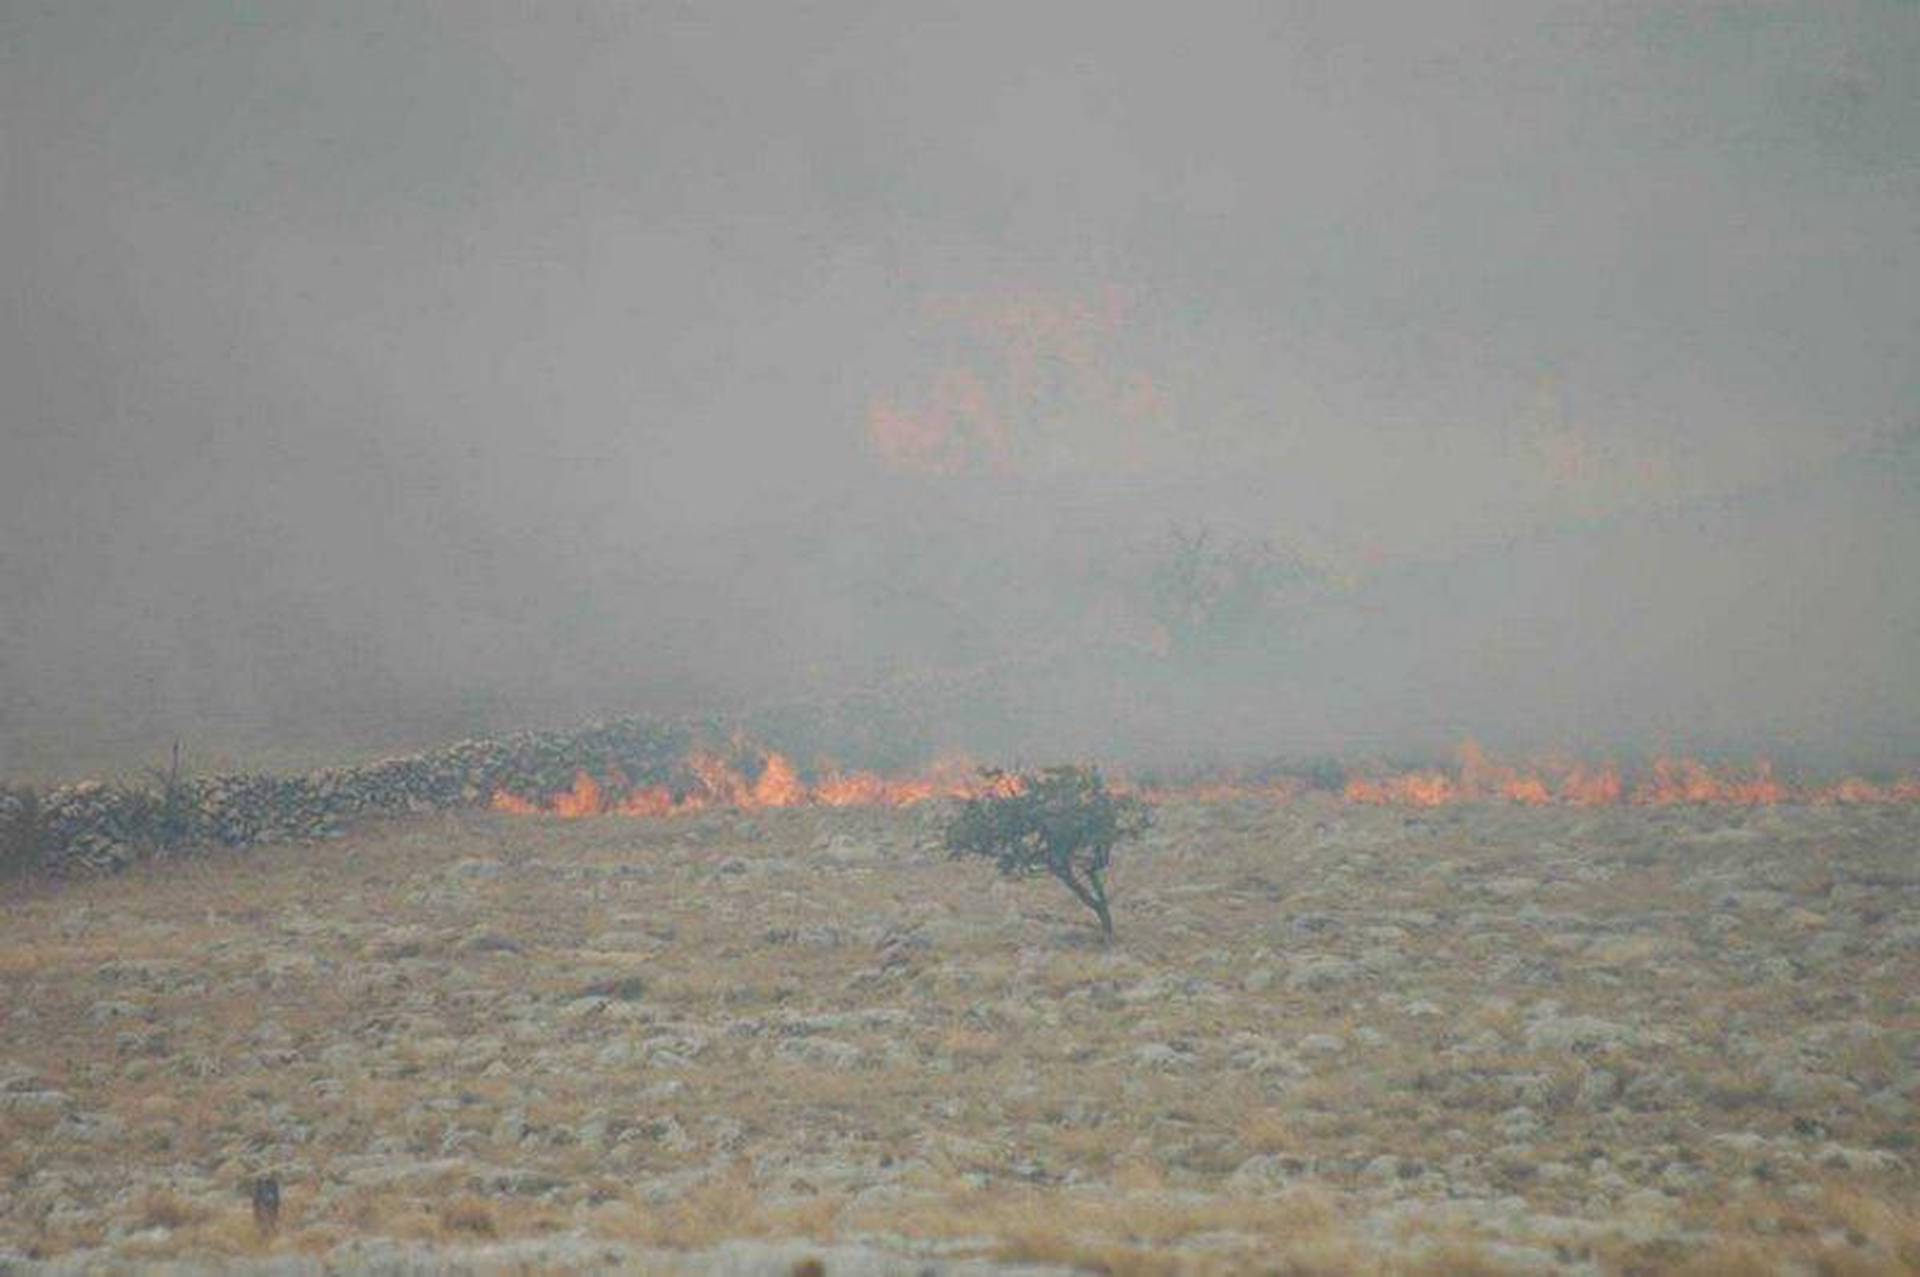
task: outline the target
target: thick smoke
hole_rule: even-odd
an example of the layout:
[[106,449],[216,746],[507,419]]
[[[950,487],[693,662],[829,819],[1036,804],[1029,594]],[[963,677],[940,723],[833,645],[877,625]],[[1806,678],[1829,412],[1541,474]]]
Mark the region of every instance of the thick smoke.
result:
[[1436,750],[1468,733],[1503,747],[1754,749],[1870,765],[1920,754],[1918,491],[1920,15],[1908,4],[1216,6],[1199,15],[1098,6],[287,5],[0,4],[0,774],[131,765],[168,742],[267,761],[622,710],[868,715],[916,747],[1174,759]]

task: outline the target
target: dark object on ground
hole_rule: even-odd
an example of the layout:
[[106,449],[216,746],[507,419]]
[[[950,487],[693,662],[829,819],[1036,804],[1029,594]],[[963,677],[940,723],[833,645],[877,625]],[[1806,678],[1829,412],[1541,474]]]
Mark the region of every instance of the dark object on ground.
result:
[[273,1233],[277,1227],[280,1205],[280,1188],[277,1178],[271,1175],[256,1177],[251,1184],[251,1199],[255,1223],[260,1233],[264,1235]]
[[1013,877],[1053,876],[1099,917],[1104,937],[1111,941],[1113,929],[1106,879],[1114,846],[1121,840],[1138,837],[1152,823],[1148,807],[1136,797],[1112,795],[1095,767],[1054,766],[1033,775],[987,770],[991,792],[965,801],[945,831],[946,846],[953,855],[982,855],[993,859],[1003,874]]

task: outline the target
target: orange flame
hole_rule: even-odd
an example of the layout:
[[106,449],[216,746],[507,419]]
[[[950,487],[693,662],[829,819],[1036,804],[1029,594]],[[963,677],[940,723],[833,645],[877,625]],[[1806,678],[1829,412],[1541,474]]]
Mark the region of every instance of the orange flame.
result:
[[[1078,466],[1096,455],[1102,464],[1132,470],[1148,464],[1142,443],[1149,431],[1166,429],[1174,413],[1169,389],[1149,372],[1128,367],[1124,358],[1127,303],[1116,288],[1079,297],[1029,289],[927,300],[920,319],[949,351],[949,361],[916,394],[880,393],[869,399],[865,430],[871,450],[887,468],[922,476],[1011,475],[1025,467],[1056,465],[1065,456]],[[1097,449],[1074,446],[1075,421],[1104,423]]]
[[889,783],[879,776],[868,771],[846,774],[830,773],[821,780],[814,790],[815,801],[822,805],[832,807],[874,806],[889,805]]
[[576,818],[601,813],[604,809],[604,794],[599,784],[585,771],[577,773],[572,790],[555,797],[552,801],[551,808],[554,814],[566,818]]
[[807,792],[791,764],[782,756],[776,753],[769,756],[762,774],[752,789],[752,806],[777,808],[800,805],[806,801]]
[[1344,794],[1347,801],[1367,805],[1386,805],[1424,807],[1437,807],[1461,801],[1461,789],[1443,773],[1422,771],[1380,778],[1353,777],[1348,781]]
[[632,791],[616,807],[617,814],[644,817],[665,817],[684,809],[677,805],[670,790],[661,785]]
[[1624,784],[1618,771],[1610,765],[1596,768],[1574,763],[1560,780],[1560,800],[1567,805],[1585,807],[1613,806],[1621,802],[1624,792]]
[[[1694,759],[1659,757],[1630,785],[1616,765],[1547,760],[1526,767],[1499,762],[1470,739],[1459,747],[1455,767],[1351,775],[1340,792],[1344,801],[1360,805],[1432,808],[1465,803],[1501,803],[1518,806],[1760,806],[1786,803],[1859,805],[1920,802],[1920,772],[1882,783],[1851,777],[1824,786],[1788,784],[1764,758],[1746,767],[1716,767]],[[1012,775],[986,776],[963,756],[944,757],[916,774],[896,777],[824,766],[810,785],[786,756],[763,750],[757,773],[750,777],[720,754],[696,749],[683,762],[692,783],[678,791],[663,784],[636,788],[616,772],[603,779],[579,771],[569,789],[540,801],[503,789],[491,795],[491,809],[509,815],[547,815],[570,819],[601,815],[662,818],[720,808],[747,811],[801,807],[902,807],[932,800],[1018,793],[1019,779]],[[1284,778],[1254,782],[1217,778],[1170,785],[1135,786],[1121,778],[1112,787],[1152,802],[1252,800],[1283,804],[1297,800],[1306,789],[1300,781]],[[735,754],[752,750],[736,740]]]
[[538,804],[503,790],[493,793],[490,805],[493,810],[511,815],[535,815],[542,814],[543,810]]
[[1787,788],[1774,777],[1771,763],[1764,759],[1756,762],[1751,775],[1739,773],[1716,773],[1695,760],[1660,758],[1653,763],[1651,778],[1633,794],[1633,802],[1647,805],[1701,804],[1718,805],[1770,805],[1790,801],[1791,796]]
[[693,751],[684,761],[694,785],[682,795],[663,785],[633,789],[617,774],[606,785],[585,771],[578,772],[570,788],[540,803],[501,789],[490,799],[493,810],[512,815],[548,815],[571,819],[602,815],[661,817],[690,814],[714,808],[748,810],[798,807],[905,806],[938,798],[966,798],[984,794],[1017,792],[1019,782],[1014,777],[987,778],[964,756],[942,758],[917,776],[890,779],[870,772],[841,773],[829,768],[816,785],[808,786],[792,763],[780,753],[766,752],[758,776],[751,780],[722,756],[708,751]]
[[1476,799],[1500,798],[1519,805],[1545,805],[1551,802],[1551,794],[1545,780],[1537,774],[1522,771],[1495,761],[1488,756],[1475,741],[1469,738],[1459,746],[1460,789],[1463,795]]

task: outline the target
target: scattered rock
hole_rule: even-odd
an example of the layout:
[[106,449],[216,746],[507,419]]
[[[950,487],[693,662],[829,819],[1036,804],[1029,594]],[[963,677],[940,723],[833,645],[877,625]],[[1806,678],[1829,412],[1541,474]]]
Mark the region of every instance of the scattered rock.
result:
[[1265,1194],[1285,1187],[1294,1182],[1300,1162],[1270,1152],[1247,1157],[1226,1177],[1225,1187],[1234,1192]]
[[1626,1026],[1599,1017],[1580,1015],[1562,1017],[1558,1015],[1537,1019],[1527,1026],[1524,1033],[1526,1043],[1531,1049],[1582,1052],[1617,1050],[1632,1046],[1638,1040],[1635,1032]]
[[1292,966],[1287,979],[1288,988],[1298,991],[1327,991],[1352,983],[1365,974],[1357,962],[1335,956],[1319,956],[1301,960]]
[[1194,1063],[1194,1057],[1190,1052],[1163,1042],[1147,1042],[1134,1049],[1133,1060],[1137,1067],[1157,1071],[1176,1071],[1186,1069]]

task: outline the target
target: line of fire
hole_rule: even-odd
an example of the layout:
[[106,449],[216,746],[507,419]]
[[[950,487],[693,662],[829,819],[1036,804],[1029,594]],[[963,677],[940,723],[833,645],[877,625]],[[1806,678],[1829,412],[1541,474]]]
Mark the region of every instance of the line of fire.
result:
[[[1657,757],[1642,765],[1557,759],[1503,763],[1470,740],[1462,743],[1449,766],[1400,770],[1367,768],[1336,776],[1321,768],[1310,776],[1278,772],[1270,776],[1194,778],[1176,782],[1118,777],[1113,788],[1153,802],[1204,801],[1294,802],[1316,792],[1361,805],[1434,808],[1471,803],[1500,803],[1525,807],[1860,805],[1920,802],[1920,771],[1882,779],[1797,780],[1784,776],[1765,758],[1742,764],[1712,763],[1690,758]],[[616,771],[599,777],[580,770],[565,792],[529,795],[502,788],[492,796],[491,807],[507,814],[572,819],[601,816],[665,819],[718,810],[751,811],[790,808],[905,807],[940,798],[966,799],[1003,790],[1019,781],[979,767],[962,755],[948,755],[915,772],[893,775],[841,769],[825,762],[804,773],[785,754],[735,742],[729,757],[710,750],[693,749],[678,764],[674,781],[641,785]]]

